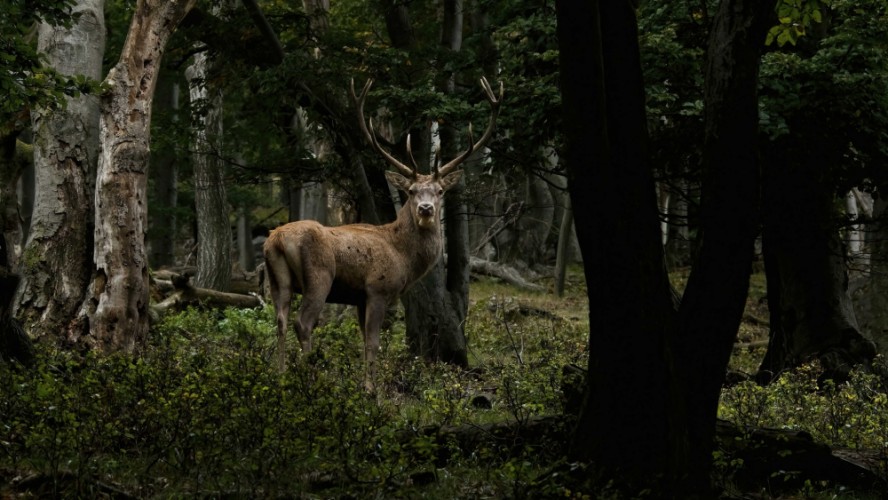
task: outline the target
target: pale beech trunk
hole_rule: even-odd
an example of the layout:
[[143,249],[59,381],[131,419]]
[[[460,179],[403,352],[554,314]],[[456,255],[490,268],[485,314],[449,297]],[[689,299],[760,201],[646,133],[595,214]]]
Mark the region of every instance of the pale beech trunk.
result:
[[[75,317],[89,285],[92,248],[94,182],[99,151],[99,104],[96,96],[81,96],[68,99],[65,108],[49,109],[36,109],[31,113],[34,130],[35,196],[30,231],[23,255],[22,278],[17,299],[17,316],[33,336],[56,336],[69,339],[79,337],[82,332]],[[80,15],[70,28],[42,24],[39,28],[38,50],[45,55],[48,64],[64,75],[84,75],[96,80],[100,79],[105,45],[104,0],[79,0],[72,11]]]
[[149,156],[151,108],[156,81],[165,47],[174,30],[195,4],[197,0],[139,0],[135,8],[129,32],[118,63],[110,71],[104,83],[107,89],[103,95],[100,125],[102,153],[99,159],[95,206],[95,255],[91,293],[84,303],[85,313],[89,321],[91,343],[105,351],[122,350],[130,353],[146,335],[148,328],[148,266],[145,243],[147,216],[147,175]]
[[888,201],[883,196],[875,200],[873,211],[874,224],[867,224],[867,244],[871,253],[870,262],[870,270],[865,287],[863,297],[859,299],[856,305],[859,309],[859,318],[861,328],[875,343],[880,354],[888,357]]
[[197,271],[195,282],[198,287],[226,291],[230,287],[231,273],[231,235],[229,212],[224,181],[224,170],[221,158],[222,122],[222,96],[217,89],[209,88],[206,83],[214,63],[208,60],[206,51],[195,55],[193,64],[185,71],[189,82],[192,113],[199,108],[204,110],[204,114],[196,115],[192,122],[197,124],[193,139],[193,155],[195,202],[197,217]]

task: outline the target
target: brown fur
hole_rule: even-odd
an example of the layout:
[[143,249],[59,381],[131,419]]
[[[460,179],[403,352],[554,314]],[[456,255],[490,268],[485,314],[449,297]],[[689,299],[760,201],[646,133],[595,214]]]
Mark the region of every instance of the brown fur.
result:
[[399,174],[387,172],[388,179],[410,195],[394,222],[385,225],[353,224],[336,227],[326,227],[315,221],[300,221],[286,224],[272,231],[263,248],[272,296],[275,308],[278,333],[278,365],[282,370],[285,364],[286,332],[293,291],[304,295],[295,326],[303,352],[311,350],[311,333],[326,302],[356,305],[365,343],[364,356],[367,372],[371,375],[375,372],[375,357],[379,344],[379,332],[387,307],[396,301],[402,292],[426,274],[437,262],[442,252],[443,240],[440,221],[440,208],[444,192],[457,182],[462,172],[456,171],[440,179],[433,176],[418,175],[412,182]]
[[[379,333],[386,309],[410,286],[432,269],[442,254],[443,240],[440,221],[441,204],[445,192],[458,183],[462,172],[455,169],[475,151],[481,149],[492,136],[503,92],[501,84],[498,99],[485,78],[480,83],[491,106],[491,115],[486,130],[477,143],[472,144],[469,126],[469,149],[429,175],[416,174],[415,161],[412,169],[393,157],[380,146],[372,129],[364,120],[363,104],[372,83],[368,81],[358,97],[355,93],[353,82],[350,90],[363,134],[373,148],[401,173],[385,172],[388,181],[409,196],[394,222],[384,225],[353,224],[336,227],[326,227],[314,221],[300,221],[287,224],[272,231],[263,248],[276,317],[278,335],[277,362],[280,370],[285,368],[286,333],[293,292],[303,296],[295,327],[303,352],[311,350],[311,334],[326,301],[355,305],[364,338],[365,384],[371,390],[375,373],[375,359],[379,344]],[[408,152],[413,161],[408,135]]]

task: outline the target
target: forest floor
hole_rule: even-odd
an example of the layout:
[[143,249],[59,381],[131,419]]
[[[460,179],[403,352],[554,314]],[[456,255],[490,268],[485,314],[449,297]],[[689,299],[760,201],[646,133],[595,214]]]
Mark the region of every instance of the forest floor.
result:
[[[407,352],[402,320],[396,319],[382,339],[376,395],[362,391],[361,336],[351,312],[330,306],[325,324],[316,328],[314,352],[307,357],[291,351],[288,371],[280,375],[270,364],[275,347],[272,307],[239,309],[192,308],[167,316],[152,328],[151,340],[138,358],[95,356],[41,346],[37,366],[24,371],[0,365],[0,498],[66,497],[121,498],[215,497],[382,498],[632,498],[637,495],[617,488],[606,477],[592,483],[572,482],[570,474],[595,475],[563,461],[560,449],[567,435],[565,365],[584,369],[588,361],[588,310],[584,277],[579,267],[569,270],[565,296],[554,296],[550,277],[535,280],[544,291],[526,291],[487,277],[473,278],[466,329],[470,364],[469,370],[417,360]],[[719,410],[721,439],[716,452],[716,482],[728,498],[872,498],[872,473],[866,488],[847,480],[860,466],[838,481],[832,476],[802,474],[815,457],[833,471],[865,456],[878,481],[888,477],[888,400],[878,381],[863,374],[845,385],[824,387],[817,379],[817,367],[807,367],[764,388],[742,379],[724,390]],[[753,374],[766,349],[767,315],[764,276],[755,274],[730,369]],[[682,290],[688,273],[679,271],[669,275],[677,289]],[[830,446],[848,452],[837,457]],[[655,498],[655,491],[634,493]]]

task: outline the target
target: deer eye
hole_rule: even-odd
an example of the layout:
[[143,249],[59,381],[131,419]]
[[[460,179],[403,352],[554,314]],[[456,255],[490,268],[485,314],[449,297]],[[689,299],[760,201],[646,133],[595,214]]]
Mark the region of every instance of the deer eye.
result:
[[409,189],[408,190],[408,194],[411,196],[415,195],[415,189],[411,188]]
[[443,195],[444,191],[442,188],[439,188],[438,193],[438,195]]

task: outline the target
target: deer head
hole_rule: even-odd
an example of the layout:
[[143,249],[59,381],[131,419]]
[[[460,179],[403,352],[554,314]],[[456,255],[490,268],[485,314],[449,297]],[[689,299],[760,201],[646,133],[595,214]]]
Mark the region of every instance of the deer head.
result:
[[374,129],[372,119],[365,120],[363,108],[367,95],[373,83],[373,79],[368,79],[359,95],[355,93],[354,80],[351,81],[350,94],[356,109],[360,126],[366,140],[387,162],[399,172],[385,171],[386,178],[394,186],[409,195],[405,206],[409,206],[414,222],[419,228],[428,229],[437,228],[441,203],[444,193],[458,183],[463,171],[455,169],[475,151],[482,149],[492,136],[503,93],[503,86],[501,82],[498,98],[494,93],[486,78],[481,77],[480,82],[481,86],[491,107],[491,112],[487,128],[482,136],[477,142],[473,142],[471,123],[468,128],[468,147],[466,151],[439,168],[436,164],[431,175],[420,174],[413,156],[410,135],[407,136],[407,151],[412,167],[406,165],[398,160],[380,145]]

